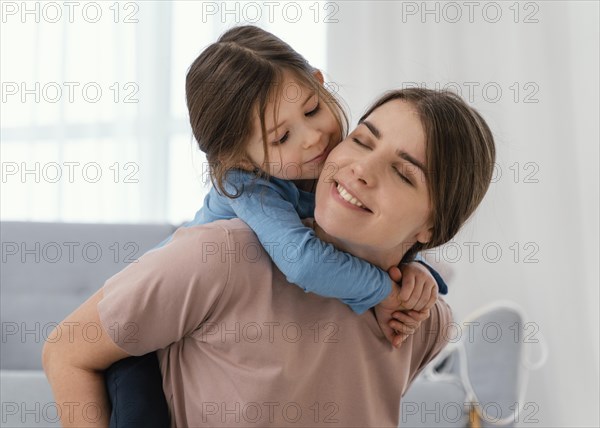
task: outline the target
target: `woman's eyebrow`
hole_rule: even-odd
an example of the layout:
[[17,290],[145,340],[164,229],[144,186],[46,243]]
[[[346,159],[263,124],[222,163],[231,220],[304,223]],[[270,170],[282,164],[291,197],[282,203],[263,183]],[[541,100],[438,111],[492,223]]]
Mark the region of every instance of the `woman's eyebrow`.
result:
[[365,125],[371,132],[375,137],[377,139],[381,139],[381,133],[377,127],[370,122],[366,120],[363,120],[359,122],[358,125]]
[[[414,165],[421,170],[424,175],[427,176],[424,165],[419,161],[411,155],[405,151],[400,149],[396,149],[395,154],[399,157],[409,162]],[[359,121],[359,125],[365,125],[370,131],[374,136],[378,140],[382,138],[381,131],[373,124],[367,120]]]
[[419,161],[403,150],[397,149],[395,153],[396,153],[396,155],[412,164],[421,170],[421,171],[426,178],[427,176],[425,169],[425,166]]

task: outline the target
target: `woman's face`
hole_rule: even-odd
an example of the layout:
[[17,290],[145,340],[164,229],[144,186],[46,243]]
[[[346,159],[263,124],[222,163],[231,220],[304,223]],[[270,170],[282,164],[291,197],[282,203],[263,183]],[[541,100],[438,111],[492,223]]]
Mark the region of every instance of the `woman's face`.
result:
[[[299,82],[290,73],[285,72],[282,90],[278,105],[277,120],[275,120],[275,102],[268,102],[265,114],[265,126],[267,130],[267,149],[269,161],[266,165],[259,116],[255,114],[252,135],[248,138],[247,153],[251,160],[272,176],[286,180],[315,179],[319,177],[329,153],[341,138],[340,127],[332,112],[318,96],[314,89],[307,88]],[[320,72],[317,77],[322,82]]]
[[426,179],[425,132],[414,108],[407,101],[393,100],[381,106],[374,111],[330,153],[318,183],[316,194],[315,221],[337,247],[386,268],[397,263],[404,254],[416,241],[427,242],[431,236],[429,191]]

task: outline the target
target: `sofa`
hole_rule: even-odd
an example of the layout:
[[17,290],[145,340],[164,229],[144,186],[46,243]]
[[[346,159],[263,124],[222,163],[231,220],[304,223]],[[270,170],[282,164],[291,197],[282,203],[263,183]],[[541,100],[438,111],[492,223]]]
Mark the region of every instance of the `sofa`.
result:
[[[2,259],[0,279],[0,302],[2,329],[0,361],[2,419],[0,426],[11,427],[40,427],[59,426],[60,411],[53,401],[51,390],[42,370],[41,353],[44,342],[55,326],[101,286],[105,280],[131,263],[172,233],[176,227],[168,224],[82,224],[24,222],[0,222],[0,239],[2,247]],[[469,411],[467,389],[460,375],[460,353],[451,346],[433,361],[417,378],[404,398],[402,406],[401,426],[467,426]],[[485,375],[482,383],[494,386],[494,376],[515,378],[515,385],[522,381],[518,372],[510,373],[514,368],[504,368],[505,372],[487,373],[488,367],[470,364]],[[514,317],[504,321],[508,327],[514,322]],[[92,327],[88,334],[92,336],[97,333]],[[509,392],[517,389],[511,384],[508,388]],[[87,326],[72,326],[84,330]]]
[[41,353],[44,341],[58,323],[103,285],[104,281],[160,242],[175,230],[175,226],[164,224],[153,225],[123,224],[80,224],[25,222],[1,222],[0,227],[0,238],[2,249],[2,267],[0,275],[0,302],[2,329],[2,339],[0,353],[2,416],[1,425],[8,427],[59,426],[58,408],[54,404],[50,388],[42,370]]

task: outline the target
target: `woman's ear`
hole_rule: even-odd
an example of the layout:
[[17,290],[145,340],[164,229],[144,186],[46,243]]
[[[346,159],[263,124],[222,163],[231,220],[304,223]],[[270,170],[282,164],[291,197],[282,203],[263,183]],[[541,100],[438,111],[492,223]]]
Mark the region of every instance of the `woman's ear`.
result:
[[433,227],[429,227],[425,226],[422,230],[417,233],[417,241],[423,244],[430,242],[433,234]]
[[320,70],[316,69],[313,73],[314,77],[318,80],[320,84],[324,84],[324,78]]

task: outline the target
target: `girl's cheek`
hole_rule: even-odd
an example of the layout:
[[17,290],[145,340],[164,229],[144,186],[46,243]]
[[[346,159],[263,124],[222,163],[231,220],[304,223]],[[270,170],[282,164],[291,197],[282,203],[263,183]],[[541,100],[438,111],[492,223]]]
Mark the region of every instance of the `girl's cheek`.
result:
[[329,113],[328,117],[326,119],[327,123],[325,125],[326,129],[328,129],[330,134],[334,135],[338,136],[337,135],[341,136],[341,130],[340,125],[333,114]]

